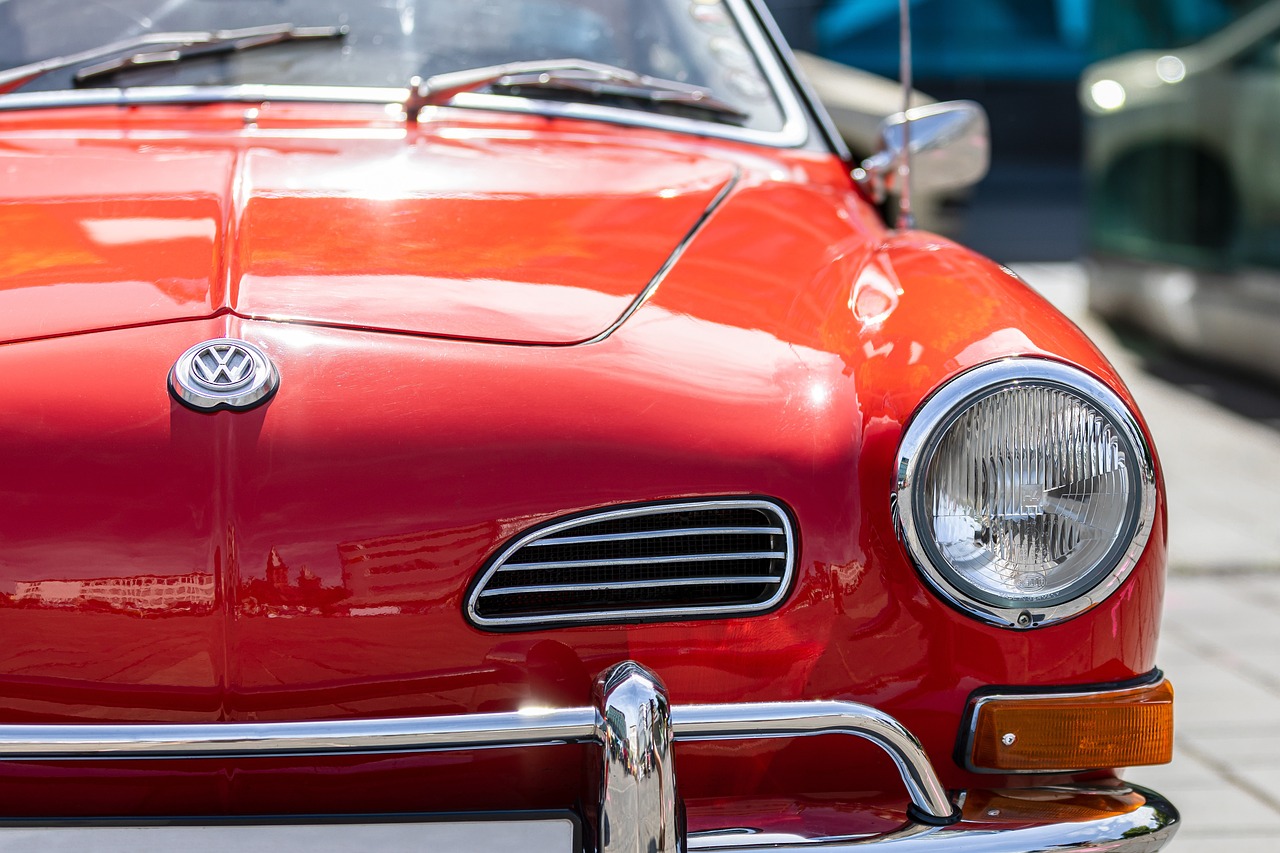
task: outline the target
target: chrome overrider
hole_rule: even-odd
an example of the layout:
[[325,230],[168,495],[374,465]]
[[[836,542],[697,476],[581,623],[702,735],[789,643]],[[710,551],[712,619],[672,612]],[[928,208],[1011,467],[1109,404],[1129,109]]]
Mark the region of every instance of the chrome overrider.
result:
[[[410,718],[265,723],[0,725],[0,761],[225,757],[352,754],[586,743],[602,745],[600,816],[595,848],[600,853],[674,853],[691,849],[798,851],[857,851],[870,846],[901,851],[1009,851],[1072,850],[1155,851],[1165,844],[1177,829],[1178,813],[1163,797],[1139,788],[1033,788],[1046,796],[1106,798],[1111,794],[1140,795],[1143,805],[1064,823],[1024,820],[1006,828],[962,816],[965,792],[952,801],[916,738],[893,718],[866,705],[841,701],[718,704],[671,706],[659,677],[633,660],[612,666],[596,680],[593,707]],[[901,828],[885,835],[818,838],[763,833],[746,826],[686,836],[673,759],[673,742],[829,735],[851,735],[875,743],[893,759],[909,795],[908,822]]]

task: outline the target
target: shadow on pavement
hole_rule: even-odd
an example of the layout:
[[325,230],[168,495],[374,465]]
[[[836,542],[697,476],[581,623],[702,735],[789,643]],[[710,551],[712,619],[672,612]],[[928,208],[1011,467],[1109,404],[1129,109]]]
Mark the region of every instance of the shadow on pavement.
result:
[[1175,349],[1137,328],[1123,324],[1109,324],[1122,345],[1133,354],[1147,373],[1232,412],[1280,432],[1280,387],[1272,380],[1250,374],[1237,368],[1206,361]]

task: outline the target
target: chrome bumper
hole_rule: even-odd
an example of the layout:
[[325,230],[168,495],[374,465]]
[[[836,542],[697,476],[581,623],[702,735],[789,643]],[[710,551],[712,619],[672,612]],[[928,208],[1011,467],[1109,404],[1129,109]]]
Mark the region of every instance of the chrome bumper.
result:
[[[1180,820],[1175,809],[1158,795],[1141,789],[1041,788],[1050,803],[1065,797],[1073,802],[1067,811],[1046,808],[1011,822],[997,814],[970,815],[964,812],[965,793],[952,802],[916,738],[893,718],[865,705],[839,701],[670,706],[659,678],[630,660],[612,667],[597,679],[594,707],[485,714],[372,720],[176,725],[0,725],[0,761],[274,756],[396,752],[590,742],[602,746],[600,817],[595,846],[599,853],[662,853],[689,850],[748,850],[835,851],[885,847],[895,850],[1002,851],[1078,850],[1155,851],[1171,838]],[[879,836],[806,838],[763,834],[744,826],[686,836],[672,757],[673,741],[798,737],[825,734],[851,735],[871,741],[885,751],[895,763],[911,801],[906,826]],[[1092,812],[1079,806],[1082,797],[1092,803]]]

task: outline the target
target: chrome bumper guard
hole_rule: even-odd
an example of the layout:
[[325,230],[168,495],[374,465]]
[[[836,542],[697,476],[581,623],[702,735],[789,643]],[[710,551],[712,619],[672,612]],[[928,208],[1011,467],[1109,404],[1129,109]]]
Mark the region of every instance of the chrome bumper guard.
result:
[[[1171,805],[1154,793],[1135,788],[1145,803],[1136,809],[1098,812],[1098,818],[1067,823],[1024,821],[1006,828],[966,818],[944,790],[918,740],[891,716],[859,703],[832,701],[692,705],[671,707],[660,679],[640,665],[629,660],[612,667],[597,679],[594,707],[412,718],[271,723],[56,725],[0,725],[0,761],[287,756],[405,752],[581,743],[600,744],[603,758],[597,850],[601,853],[675,853],[687,850],[804,850],[841,851],[883,846],[896,851],[939,850],[1039,851],[1069,847],[1074,850],[1155,851],[1171,838],[1180,819]],[[673,763],[672,742],[824,735],[851,735],[871,741],[885,751],[895,763],[910,798],[907,824],[894,832],[868,837],[806,838],[760,834],[746,827],[686,836]],[[1066,795],[1101,796],[1091,788],[1042,789]]]

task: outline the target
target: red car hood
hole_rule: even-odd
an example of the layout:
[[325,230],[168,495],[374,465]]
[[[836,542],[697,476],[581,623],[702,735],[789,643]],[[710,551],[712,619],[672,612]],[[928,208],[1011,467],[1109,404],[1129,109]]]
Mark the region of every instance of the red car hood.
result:
[[625,312],[733,177],[733,166],[693,155],[619,146],[597,137],[439,128],[410,136],[399,130],[248,137],[238,131],[138,139],[133,133],[66,136],[23,132],[0,140],[0,343],[235,312],[241,316],[448,337],[544,344],[579,342],[597,336]]

